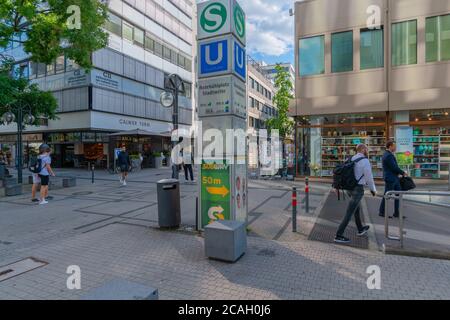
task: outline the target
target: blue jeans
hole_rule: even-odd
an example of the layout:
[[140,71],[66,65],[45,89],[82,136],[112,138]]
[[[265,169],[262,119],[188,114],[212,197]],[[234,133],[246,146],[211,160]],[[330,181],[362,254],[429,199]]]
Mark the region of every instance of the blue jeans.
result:
[[[400,182],[397,178],[397,180],[392,182],[385,181],[385,194],[390,191],[401,191],[401,187]],[[385,199],[383,198],[380,206],[379,213],[381,215],[385,215]],[[394,216],[398,217],[399,215],[399,200],[395,200],[395,209]]]
[[348,192],[351,198],[349,205],[348,205],[346,214],[337,231],[337,236],[343,236],[346,228],[354,214],[355,220],[358,231],[361,231],[363,227],[361,220],[360,213],[360,203],[364,195],[364,186],[359,185],[352,191]]

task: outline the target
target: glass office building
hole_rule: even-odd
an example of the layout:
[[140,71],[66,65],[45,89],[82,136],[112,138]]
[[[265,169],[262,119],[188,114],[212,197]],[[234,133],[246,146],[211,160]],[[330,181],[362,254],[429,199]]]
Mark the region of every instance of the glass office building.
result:
[[[24,143],[33,146],[45,141],[54,148],[56,166],[71,167],[81,166],[93,161],[104,167],[114,158],[114,149],[123,143],[135,152],[141,153],[146,157],[158,152],[168,152],[170,147],[170,139],[168,135],[172,129],[172,110],[161,106],[159,100],[160,94],[164,91],[165,77],[176,72],[186,83],[186,93],[180,96],[179,122],[181,127],[189,128],[192,124],[193,116],[192,88],[193,78],[193,57],[194,34],[193,29],[194,3],[190,0],[115,0],[108,2],[109,10],[108,20],[104,27],[109,34],[109,42],[107,47],[92,54],[93,69],[87,74],[72,61],[62,56],[50,65],[35,63],[25,54],[20,46],[9,46],[5,53],[13,56],[16,62],[15,69],[18,75],[29,78],[43,89],[52,91],[58,102],[58,119],[53,121],[44,121],[40,127],[28,127],[24,136]],[[0,126],[0,145],[14,156],[15,145],[15,126]],[[111,139],[109,134],[129,131],[139,129],[152,133],[150,137],[124,137]]]
[[[412,176],[418,178],[445,179],[449,176],[450,148],[450,6],[449,1],[383,0],[341,0],[338,6],[334,0],[314,0],[296,3],[296,47],[297,57],[296,98],[293,104],[293,114],[297,121],[297,170],[300,175],[313,175],[321,177],[330,177],[336,165],[354,154],[356,145],[360,143],[368,144],[370,151],[370,159],[376,177],[382,178],[381,159],[387,139],[396,139],[399,148],[397,158],[404,168],[409,170]],[[374,26],[368,25],[366,9],[374,5],[384,9],[380,24]],[[330,17],[339,17],[339,21]]]

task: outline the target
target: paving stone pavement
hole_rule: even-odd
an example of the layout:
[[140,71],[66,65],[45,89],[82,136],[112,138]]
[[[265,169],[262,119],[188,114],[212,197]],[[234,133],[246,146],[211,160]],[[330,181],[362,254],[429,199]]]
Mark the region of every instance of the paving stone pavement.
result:
[[[142,227],[114,224],[98,230],[76,236],[28,251],[21,252],[22,257],[33,256],[49,263],[45,266],[0,283],[0,299],[78,299],[89,291],[113,279],[120,278],[158,288],[161,299],[450,299],[450,261],[444,261],[383,255],[379,253],[313,242],[279,242],[250,236],[248,252],[235,265],[206,259],[203,252],[203,239],[197,236],[161,231]],[[69,265],[78,265],[81,269],[81,290],[68,290],[66,286],[67,277],[66,270]],[[367,279],[366,268],[371,265],[378,265],[381,269],[381,290],[368,290],[366,284]]]
[[[0,282],[0,299],[78,299],[89,291],[113,279],[121,278],[158,288],[160,299],[450,299],[450,261],[446,261],[385,255],[379,252],[363,250],[310,241],[289,232],[289,228],[280,233],[289,218],[290,183],[267,181],[251,181],[250,211],[256,214],[249,219],[256,218],[250,226],[257,236],[249,238],[248,252],[234,265],[206,259],[203,250],[203,239],[194,233],[178,232],[165,232],[155,229],[157,219],[155,182],[167,174],[168,170],[144,172],[131,176],[128,188],[120,188],[114,176],[99,174],[100,178],[93,186],[81,172],[77,187],[51,191],[55,199],[47,206],[32,206],[27,195],[0,199],[0,267],[32,256],[49,264]],[[195,201],[197,186],[183,183],[181,187],[182,201],[182,220],[187,226],[195,221]],[[381,290],[367,290],[367,267],[371,265],[378,265],[381,269]],[[78,265],[81,269],[81,290],[67,290],[67,266]],[[308,215],[304,214],[298,220],[313,218],[313,211]],[[317,186],[315,190],[318,194],[327,189]],[[319,195],[312,203],[320,207]]]

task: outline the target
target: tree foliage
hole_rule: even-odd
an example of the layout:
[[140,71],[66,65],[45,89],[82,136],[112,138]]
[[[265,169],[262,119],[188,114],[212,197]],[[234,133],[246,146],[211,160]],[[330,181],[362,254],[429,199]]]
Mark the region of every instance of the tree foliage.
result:
[[278,116],[271,118],[266,121],[266,127],[270,130],[276,129],[280,131],[279,132],[280,138],[284,139],[292,133],[294,128],[294,123],[293,119],[288,116],[290,100],[294,98],[292,94],[293,86],[289,73],[283,69],[281,65],[277,63],[276,70],[275,85],[277,92],[274,96],[273,101],[278,111]]
[[[24,111],[25,114],[29,112],[36,118],[34,125],[38,125],[40,118],[45,117],[51,119],[56,119],[56,110],[58,106],[57,101],[51,92],[44,91],[40,90],[37,84],[33,84],[26,78],[17,77],[11,76],[11,62],[5,59],[0,67],[0,117],[6,112],[11,111],[16,115],[16,119],[18,118],[17,109],[21,107]],[[3,121],[0,119],[0,124]]]
[[[102,28],[107,18],[107,6],[98,0],[0,0],[0,48],[6,48],[10,42],[22,44],[26,53],[31,55],[34,61],[49,64],[53,62],[58,56],[65,55],[85,69],[90,69],[92,65],[90,57],[91,53],[106,46],[108,35]],[[74,28],[74,21],[80,21],[79,28]],[[70,8],[79,8],[79,15],[75,16],[76,12]]]

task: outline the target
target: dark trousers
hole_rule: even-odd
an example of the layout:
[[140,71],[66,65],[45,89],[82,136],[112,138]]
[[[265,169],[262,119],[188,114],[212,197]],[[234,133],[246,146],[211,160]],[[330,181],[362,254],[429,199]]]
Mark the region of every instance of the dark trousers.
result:
[[188,171],[190,176],[191,181],[195,180],[193,178],[193,168],[192,164],[185,164],[183,165],[184,167],[185,177],[186,181],[189,180],[188,177]]
[[[401,187],[400,182],[397,178],[397,181],[391,182],[385,182],[385,190],[384,194],[385,194],[390,191],[401,191]],[[383,198],[380,206],[379,213],[381,215],[385,215],[385,199]],[[395,200],[395,207],[394,216],[398,217],[399,215],[399,200]]]
[[337,236],[343,236],[346,228],[354,215],[356,224],[358,231],[361,231],[363,227],[361,220],[360,213],[360,203],[364,195],[364,188],[361,184],[352,191],[348,192],[350,197],[351,197],[349,205],[348,205],[346,214],[337,231]]

